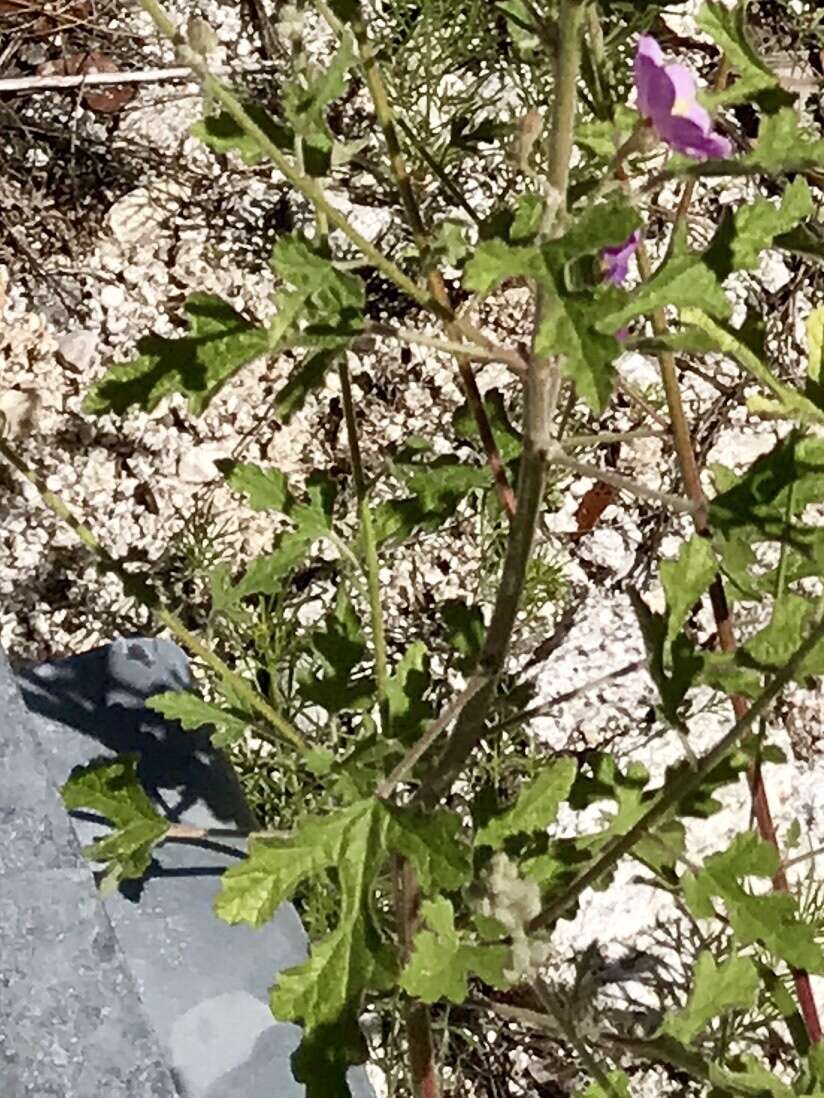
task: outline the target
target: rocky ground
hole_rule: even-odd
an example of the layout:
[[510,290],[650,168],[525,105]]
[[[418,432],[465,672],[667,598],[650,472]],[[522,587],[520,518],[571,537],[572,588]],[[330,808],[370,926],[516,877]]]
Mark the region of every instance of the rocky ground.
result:
[[[149,414],[92,418],[81,409],[84,393],[109,363],[131,357],[137,339],[148,331],[171,335],[182,300],[195,289],[219,293],[249,317],[268,314],[273,286],[266,241],[307,217],[275,172],[212,156],[188,131],[204,110],[198,87],[180,81],[145,84],[113,113],[92,112],[76,94],[0,95],[0,147],[12,166],[0,183],[0,404],[12,437],[27,461],[83,517],[108,549],[175,575],[202,551],[209,523],[220,523],[224,556],[236,561],[262,549],[272,532],[268,518],[248,512],[221,484],[214,462],[225,456],[275,465],[297,479],[345,454],[334,378],[284,428],[273,416],[273,398],[293,365],[289,356],[257,362],[229,384],[206,415],[195,420],[175,396]],[[548,517],[541,548],[562,570],[565,596],[538,615],[532,648],[555,631],[557,643],[550,662],[537,673],[543,700],[642,656],[642,642],[625,588],[638,583],[652,602],[661,597],[649,568],[657,546],[672,556],[685,526],[658,518],[658,508],[622,497],[609,506],[592,532],[577,539],[575,513],[592,480],[566,477],[555,484],[560,509]],[[0,466],[0,642],[14,660],[39,659],[84,650],[121,633],[147,628],[146,616],[125,599],[114,576],[102,576],[68,529],[43,508],[34,489]],[[413,433],[436,440],[463,399],[452,363],[434,352],[385,346],[366,355],[354,369],[367,463],[377,467],[388,449]],[[581,697],[535,724],[535,734],[553,748],[608,745],[621,756],[641,761],[659,778],[683,747],[653,719],[654,691],[646,672],[639,671]],[[120,66],[153,68],[176,63],[139,9],[77,0],[37,34],[15,22],[0,55],[5,72],[25,73],[83,47],[102,50]],[[790,761],[765,768],[781,834],[798,818],[810,850],[824,841],[824,770],[819,745],[824,693],[796,693],[772,721],[772,731]],[[671,908],[633,880],[629,869],[609,892],[588,894],[575,921],[561,924],[556,941],[574,957],[595,939],[614,960],[671,916]],[[690,409],[706,459],[743,468],[775,441],[775,431],[734,410],[740,399],[736,373],[719,366],[716,376],[685,378]],[[788,375],[799,367],[805,316],[824,299],[821,277],[770,253],[756,278],[741,279],[731,288],[742,303],[759,293],[775,344],[784,350]],[[479,555],[465,535],[435,540],[386,567],[391,587],[390,638],[404,639],[407,610],[429,592],[436,598],[462,593]],[[238,80],[265,93],[278,57],[254,16],[269,4],[206,1],[199,6],[221,42],[215,62],[245,70]],[[622,447],[619,468],[657,488],[674,489],[674,470],[658,439]],[[370,240],[387,234],[390,213],[349,174],[332,192]],[[726,811],[690,833],[692,857],[717,847],[748,818],[744,783],[726,793]],[[709,707],[693,724],[694,750],[701,752],[729,726],[727,711]],[[655,361],[633,353],[621,363],[621,374],[640,387],[657,385]],[[708,225],[718,206],[745,200],[746,194],[720,183],[709,189],[698,209]],[[520,334],[521,300],[516,289],[485,322]],[[499,367],[485,367],[477,373],[481,391],[498,386],[516,403],[517,387]],[[620,407],[606,426],[619,430],[632,422]],[[664,1094],[662,1079],[652,1074],[647,1093]],[[176,13],[186,18],[196,6],[179,0]],[[311,45],[321,57],[327,44],[320,32]],[[350,103],[355,129],[364,105]],[[662,219],[674,196],[661,194]]]

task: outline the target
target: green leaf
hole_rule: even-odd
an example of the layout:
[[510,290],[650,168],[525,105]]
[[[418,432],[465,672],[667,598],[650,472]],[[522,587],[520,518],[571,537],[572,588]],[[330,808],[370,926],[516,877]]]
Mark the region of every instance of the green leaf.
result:
[[329,831],[330,819],[324,821],[328,851],[333,857],[340,888],[340,919],[335,929],[313,948],[308,962],[281,973],[270,997],[274,1016],[304,1025],[304,1056],[312,1049],[315,1058],[329,1064],[329,1072],[340,1074],[341,1058],[336,1037],[342,1026],[351,1027],[359,1014],[365,989],[383,990],[395,983],[394,955],[383,945],[373,919],[372,891],[393,843],[406,840],[406,824],[415,825],[411,817],[390,813],[386,806],[370,797],[334,814],[334,835]]
[[366,289],[361,279],[336,267],[326,250],[312,243],[298,232],[278,239],[273,249],[271,265],[275,273],[292,290],[282,291],[275,297],[280,309],[272,322],[271,342],[279,347],[294,344],[318,348],[328,354],[308,356],[296,370],[278,396],[278,413],[287,419],[301,406],[309,392],[319,384],[335,357],[333,353],[344,348],[362,331]]
[[460,599],[446,600],[441,606],[441,613],[447,643],[461,658],[455,663],[458,669],[463,671],[472,670],[479,658],[485,634],[485,626],[482,612],[478,606],[469,606]]
[[615,369],[612,363],[621,351],[620,345],[613,334],[621,325],[604,334],[599,322],[603,312],[600,302],[589,293],[556,295],[548,288],[548,305],[541,325],[536,335],[535,349],[538,354],[560,356],[561,372],[573,381],[577,396],[586,402],[596,416],[602,414],[608,403],[614,387]]
[[421,915],[429,928],[419,932],[416,937],[412,954],[400,977],[400,986],[410,995],[425,1003],[434,1003],[443,997],[460,1005],[468,997],[468,978],[473,972],[493,986],[504,987],[509,985],[504,975],[504,969],[509,960],[510,952],[507,946],[470,943],[455,930],[453,906],[448,899],[440,898],[432,901],[424,901],[421,906]]
[[683,309],[682,320],[701,329],[713,339],[721,352],[736,360],[743,368],[764,385],[776,399],[773,403],[759,396],[750,397],[746,403],[751,412],[766,418],[790,419],[803,423],[824,424],[824,411],[795,389],[778,379],[765,362],[728,327],[710,319],[701,309],[692,307]]
[[275,470],[266,471],[254,466],[225,461],[219,463],[226,476],[235,477],[237,490],[249,494],[254,484],[256,501],[261,504],[269,503],[270,507],[282,500],[286,514],[295,527],[276,536],[274,551],[254,559],[233,589],[234,596],[239,599],[255,593],[276,595],[282,589],[285,579],[303,561],[312,542],[325,535],[330,528],[332,507],[334,500],[334,485],[324,476],[316,477],[315,483],[308,481],[308,498],[298,502],[290,493],[287,484]]
[[718,564],[709,539],[694,535],[682,546],[676,561],[662,561],[660,568],[660,575],[667,602],[667,629],[665,644],[668,649],[686,621],[692,608],[709,588],[718,570]]
[[89,809],[106,817],[114,827],[113,833],[84,848],[84,855],[94,861],[106,863],[106,870],[100,887],[103,894],[111,893],[121,880],[141,878],[149,867],[153,848],[167,833],[170,823],[157,812],[140,784],[137,774],[138,756],[123,756],[113,761],[106,759],[93,762],[87,766],[74,768],[60,792],[67,809]]
[[293,80],[286,85],[282,95],[284,113],[300,139],[302,168],[309,176],[321,178],[329,174],[332,168],[346,161],[352,153],[336,140],[327,122],[326,115],[328,107],[345,92],[349,71],[355,60],[354,44],[351,34],[345,32],[341,37],[339,47],[328,66],[321,69],[312,64],[304,64],[300,79]]
[[[730,304],[717,278],[701,257],[690,254],[680,254],[673,257],[645,283],[630,295],[626,295],[626,304],[601,316],[595,325],[600,332],[612,333],[623,327],[634,317],[648,314],[667,306],[673,306],[685,310],[692,305],[716,316],[727,316],[730,312]],[[684,323],[693,323],[684,313],[681,318]]]
[[288,423],[292,416],[301,409],[310,395],[316,390],[322,387],[330,369],[340,361],[340,349],[322,349],[311,354],[307,354],[290,374],[286,384],[277,392],[276,405],[277,414],[284,423]]
[[[621,350],[613,334],[623,325],[605,326],[600,323],[604,313],[603,295],[596,299],[590,286],[581,292],[571,292],[564,272],[575,259],[595,254],[605,246],[623,242],[638,222],[637,215],[623,198],[587,208],[568,233],[559,239],[543,246],[516,246],[499,239],[488,240],[479,245],[464,269],[464,287],[484,296],[506,279],[524,278],[536,281],[545,293],[546,303],[535,341],[537,354],[558,356],[564,373],[574,382],[577,393],[597,415],[602,413],[612,393],[615,373],[612,363]],[[706,304],[706,293],[696,299]]]
[[735,1009],[748,1010],[754,1003],[760,982],[756,965],[751,959],[733,954],[717,966],[710,951],[703,950],[699,955],[693,974],[693,984],[687,1004],[683,1009],[667,1016],[659,1033],[670,1035],[685,1044],[690,1044],[706,1027],[710,1021]]
[[696,918],[713,917],[715,913],[712,901],[715,896],[723,901],[727,916],[738,941],[742,946],[758,942],[792,967],[805,969],[812,973],[824,973],[824,956],[816,939],[816,928],[801,917],[796,898],[788,893],[751,894],[746,887],[747,877],[773,878],[780,860],[777,850],[750,831],[736,836],[727,850],[710,856],[697,873],[687,872],[682,878],[685,900]]
[[[216,115],[208,115],[191,127],[191,133],[218,154],[236,152],[247,165],[255,165],[266,157],[257,140],[243,129],[233,116],[224,111]],[[247,103],[244,108],[254,122],[281,151],[291,154],[294,150],[294,132],[281,122],[273,118],[257,104]]]
[[387,541],[402,541],[418,530],[434,530],[453,517],[462,500],[472,491],[488,489],[491,483],[486,469],[476,465],[464,464],[447,454],[432,461],[411,460],[405,455],[389,465],[392,473],[412,494],[409,498],[382,502],[373,507],[372,512],[377,544]]
[[824,262],[824,226],[819,222],[807,222],[786,233],[776,237],[774,241],[774,246],[790,252],[818,262]]
[[[754,665],[760,670],[777,671],[784,668],[798,647],[800,638],[805,635],[815,616],[815,605],[811,600],[791,592],[784,592],[774,605],[770,622],[749,640],[738,655],[745,667]],[[824,675],[824,640],[808,655],[795,677],[802,683],[807,676]]]
[[712,526],[728,535],[742,528],[749,536],[753,528],[761,535],[756,540],[786,540],[795,541],[804,528],[787,525],[790,521],[798,517],[808,505],[824,500],[824,441],[813,437],[803,437],[794,433],[776,443],[771,451],[757,459],[740,478],[719,465],[712,468],[718,493],[709,506]]
[[291,897],[299,884],[305,879],[316,875],[339,860],[351,827],[362,822],[366,806],[361,802],[349,808],[340,810],[322,818],[310,818],[302,824],[292,838],[251,838],[246,859],[226,871],[221,879],[221,889],[215,901],[215,909],[218,916],[229,924],[246,923],[257,928],[270,920],[280,904]]
[[429,670],[429,653],[423,641],[415,641],[407,649],[386,684],[386,697],[391,735],[403,743],[410,743],[417,739],[434,717],[434,711],[430,702],[423,700],[431,685]]
[[514,246],[501,240],[489,240],[478,245],[464,269],[463,283],[466,290],[485,296],[504,281],[515,278],[532,278],[541,279],[545,277],[546,269],[540,249],[535,245],[521,246]]
[[193,693],[186,691],[171,691],[154,695],[146,701],[147,708],[159,713],[168,721],[178,720],[185,730],[199,730],[206,726],[213,725],[216,730],[211,737],[212,743],[219,747],[226,747],[238,741],[253,722],[252,718],[236,711],[227,710],[203,700]]
[[666,616],[651,611],[636,590],[630,588],[629,595],[638,620],[648,658],[648,670],[658,690],[661,701],[659,712],[664,719],[674,727],[683,729],[683,718],[680,711],[690,687],[697,684],[698,676],[703,666],[703,660],[683,634],[677,635],[672,643],[667,643],[668,629]]
[[[506,463],[520,455],[522,448],[522,436],[512,423],[507,412],[504,397],[501,391],[496,388],[487,391],[483,397],[483,406],[490,424],[500,455]],[[471,440],[480,447],[480,436],[475,418],[468,404],[463,404],[456,409],[452,419],[453,429],[460,438]]]
[[698,27],[713,38],[738,74],[739,78],[723,91],[714,93],[709,97],[713,106],[745,102],[765,91],[780,91],[779,81],[754,50],[747,37],[746,30],[746,3],[739,3],[731,9],[722,3],[707,0],[701,8],[696,20]]
[[242,463],[231,460],[222,460],[216,464],[227,484],[231,489],[245,497],[249,506],[254,510],[260,511],[271,510],[288,515],[294,507],[296,501],[289,489],[287,479],[281,471],[275,468],[265,469],[253,463]]
[[461,821],[457,813],[444,809],[425,811],[412,808],[387,806],[391,819],[387,836],[388,844],[413,864],[424,895],[440,891],[455,891],[471,881],[472,865],[471,848],[462,833]]
[[756,1098],[794,1098],[795,1091],[757,1061],[753,1056],[745,1055],[740,1058],[740,1068],[734,1069],[728,1068],[716,1063],[709,1063],[708,1078],[710,1083],[725,1088],[732,1088],[735,1095],[752,1095]]
[[800,176],[785,189],[778,207],[763,198],[741,206],[733,215],[724,218],[704,254],[704,260],[721,281],[734,271],[757,269],[761,252],[773,244],[775,237],[796,227],[803,219],[812,215],[815,210],[809,188],[804,178]]
[[132,361],[117,363],[89,390],[83,405],[85,411],[94,414],[109,412],[122,414],[133,405],[151,412],[164,397],[176,392],[187,397],[189,410],[196,415],[205,411],[220,389],[241,367],[267,353],[269,346],[268,332],[246,320],[221,298],[197,292],[187,299],[185,309],[189,322],[189,335],[179,339],[151,336],[142,338],[137,345],[139,356]]
[[324,619],[323,627],[312,632],[311,643],[328,672],[321,676],[314,666],[300,685],[301,696],[334,714],[345,711],[360,711],[371,708],[374,703],[376,690],[374,677],[366,672],[357,673],[356,668],[365,662],[368,653],[366,644],[359,621],[344,588],[340,587],[334,608]]
[[739,160],[742,167],[776,175],[797,171],[810,171],[824,166],[824,139],[812,136],[811,132],[801,128],[795,109],[786,107],[774,113],[763,115],[761,119],[757,144],[753,150]]
[[501,849],[506,839],[512,835],[527,834],[545,830],[555,820],[559,806],[567,798],[577,771],[577,762],[572,758],[560,758],[544,766],[533,780],[522,789],[514,805],[487,823],[476,836],[475,845]]
[[273,1013],[280,1019],[304,1025],[304,1040],[294,1062],[301,1079],[324,1089],[314,1090],[317,1095],[340,1093],[347,1065],[363,1058],[357,1023],[365,990],[387,990],[397,979],[394,956],[384,944],[374,920],[375,889],[387,858],[393,851],[411,859],[424,888],[458,888],[470,880],[471,862],[467,845],[460,839],[460,820],[456,814],[441,810],[426,814],[410,808],[393,808],[369,796],[325,816],[306,819],[289,839],[252,839],[246,860],[224,873],[216,903],[217,914],[228,922],[262,926],[305,879],[320,876],[327,887],[332,887],[328,871],[333,869],[339,890],[339,921],[331,933],[313,945],[309,960],[280,974],[270,996]]
[[619,196],[601,203],[588,205],[575,219],[569,229],[558,239],[546,246],[550,254],[557,253],[565,263],[582,256],[599,254],[603,248],[623,244],[641,223],[639,214],[625,196]]
[[338,269],[327,254],[313,246],[311,242],[300,234],[279,237],[273,248],[271,266],[278,277],[296,290],[304,292],[320,315],[341,315],[348,310],[361,311],[365,303],[365,288],[362,280],[357,276]]
[[754,548],[759,543],[772,541],[781,543],[784,562],[783,590],[804,577],[824,575],[824,535],[818,527],[801,521],[806,506],[824,501],[824,442],[814,437],[802,437],[797,432],[778,442],[771,452],[761,456],[741,478],[720,466],[712,467],[713,479],[720,492],[710,504],[710,518],[714,529],[724,537],[721,542],[723,567],[730,596],[741,599],[761,600],[765,594],[775,595],[778,570],[760,567]]
[[592,1082],[584,1091],[578,1092],[577,1098],[632,1098],[629,1079],[621,1069],[615,1069],[608,1072],[606,1076],[610,1085],[609,1090],[605,1089],[599,1082]]

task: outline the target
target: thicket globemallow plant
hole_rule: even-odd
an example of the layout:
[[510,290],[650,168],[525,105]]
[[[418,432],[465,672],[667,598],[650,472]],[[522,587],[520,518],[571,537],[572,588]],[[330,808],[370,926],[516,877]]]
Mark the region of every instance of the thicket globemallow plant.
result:
[[677,151],[699,160],[730,157],[732,147],[728,139],[714,132],[709,112],[697,102],[697,85],[692,73],[686,66],[679,64],[666,64],[659,43],[650,34],[639,37],[634,64],[634,73],[638,109],[643,118],[647,120],[661,139]]
[[[715,45],[726,105],[754,103],[758,132],[738,163],[697,98],[695,77],[644,33],[632,58],[618,46],[655,22],[663,0],[634,5],[578,0],[544,4],[453,4],[462,49],[475,50],[468,9],[496,8],[488,55],[523,101],[499,130],[473,79],[461,90],[429,68],[427,8],[437,8],[437,45],[450,30],[441,5],[420,3],[404,34],[426,52],[426,111],[403,87],[395,29],[358,0],[311,4],[339,45],[324,67],[303,44],[304,2],[285,5],[274,27],[285,72],[277,94],[255,104],[226,85],[158,0],[139,1],[204,88],[204,116],[191,130],[225,164],[238,157],[301,228],[278,225],[266,253],[277,285],[270,304],[241,312],[215,293],[191,292],[173,336],[141,339],[131,360],[112,364],[85,397],[86,414],[150,413],[172,393],[200,416],[244,367],[268,358],[256,446],[301,414],[322,433],[309,475],[231,458],[216,464],[226,489],[272,524],[254,560],[204,552],[194,605],[152,567],[114,558],[2,436],[0,452],[124,585],[209,669],[208,691],[155,694],[148,707],[188,729],[213,726],[213,743],[240,759],[267,831],[248,834],[247,854],[223,874],[214,910],[227,923],[259,928],[295,900],[312,942],[307,959],[278,974],[269,996],[273,1016],[303,1029],[291,1065],[308,1098],[350,1098],[349,1069],[370,1059],[393,1098],[489,1093],[494,1071],[510,1073],[495,1093],[533,1095],[541,1077],[579,1098],[638,1098],[637,1063],[671,1074],[660,1093],[824,1098],[824,1042],[810,974],[824,974],[824,894],[820,873],[802,866],[820,847],[800,820],[771,819],[768,769],[784,757],[767,737],[776,700],[789,707],[824,671],[824,532],[807,509],[824,502],[824,306],[810,309],[805,368],[780,360],[780,325],[766,339],[758,264],[768,250],[821,259],[823,140],[799,114],[747,37],[747,5],[706,0],[695,24]],[[146,874],[159,844],[227,836],[167,819],[141,789],[135,757],[78,767],[62,788],[66,807],[105,815],[113,829],[87,850],[108,889]],[[577,626],[590,596],[617,602],[621,632],[646,658],[578,674]],[[621,919],[599,945],[590,892],[628,883],[654,897],[646,948],[639,951]],[[611,533],[626,543],[627,563],[586,571],[587,587],[555,586],[556,560],[580,567],[580,546],[609,502],[621,500]],[[424,434],[383,436],[374,423],[402,408],[397,343],[436,399]],[[721,427],[766,418],[776,444],[741,471],[702,459]],[[720,212],[713,233],[691,232],[691,202],[717,216],[701,179],[744,174],[764,195]],[[690,851],[691,821],[712,818],[745,774],[753,800],[700,863]],[[424,561],[454,551],[457,587],[427,586],[408,599],[396,563],[425,579]],[[350,218],[352,184],[385,207],[387,232],[371,240]],[[622,353],[628,325],[656,378],[639,392]],[[454,404],[423,353],[452,357],[466,403]],[[718,399],[687,376],[709,377],[721,360],[741,379]],[[560,511],[579,477],[591,481],[570,532]],[[728,277],[747,277],[746,317],[735,326]],[[661,170],[641,155],[651,135],[679,153]],[[622,113],[633,62],[640,122]],[[727,699],[727,729],[699,754],[713,726]],[[491,362],[501,368],[491,389],[475,376]],[[270,401],[269,388],[288,354],[289,373]],[[594,724],[582,751],[579,702]],[[640,761],[659,736],[655,775]],[[503,56],[498,18],[505,20],[513,49]],[[533,722],[553,720],[562,714],[551,740]],[[500,295],[516,284],[528,307]],[[610,693],[628,675],[627,698]]]

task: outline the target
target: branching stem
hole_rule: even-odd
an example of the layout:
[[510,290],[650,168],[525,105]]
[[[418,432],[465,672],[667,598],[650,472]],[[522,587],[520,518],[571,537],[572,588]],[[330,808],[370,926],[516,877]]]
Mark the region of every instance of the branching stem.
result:
[[[523,445],[517,494],[517,510],[511,526],[503,568],[492,616],[472,682],[479,687],[463,709],[444,748],[417,791],[416,800],[428,806],[434,805],[453,783],[482,737],[507,655],[526,578],[545,486],[547,458],[552,446],[552,420],[559,390],[560,371],[557,363],[536,355],[533,348],[525,385]],[[548,148],[551,153],[550,177],[552,218],[559,216],[565,207],[570,158],[573,140],[583,4],[577,0],[559,0],[555,100]],[[543,306],[540,293],[536,299],[534,332],[539,331]],[[549,233],[554,226],[547,215],[545,229]]]
[[531,924],[531,930],[536,931],[550,926],[565,913],[572,902],[588,887],[593,885],[657,825],[674,812],[679,803],[694,792],[718,764],[738,745],[761,715],[766,713],[775,699],[798,672],[807,657],[824,638],[824,599],[821,599],[813,624],[800,647],[726,734],[702,757],[698,759],[694,769],[679,773],[676,779],[663,787],[648,809],[627,833],[610,842],[600,855],[553,900]]

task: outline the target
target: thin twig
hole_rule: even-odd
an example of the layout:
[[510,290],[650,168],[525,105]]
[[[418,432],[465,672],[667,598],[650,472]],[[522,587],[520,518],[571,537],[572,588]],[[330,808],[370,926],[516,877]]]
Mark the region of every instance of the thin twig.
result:
[[616,384],[619,391],[625,394],[629,400],[636,404],[643,411],[666,432],[670,432],[671,428],[665,417],[660,414],[632,384],[623,378],[619,377]]
[[456,696],[392,771],[389,776],[380,783],[375,794],[378,799],[387,800],[396,787],[411,771],[436,740],[459,714],[463,708],[482,687],[482,681],[473,680],[460,694]]
[[348,365],[344,358],[339,367],[342,401],[346,424],[353,476],[356,491],[361,535],[364,552],[375,666],[375,677],[378,701],[385,724],[387,719],[386,700],[388,674],[386,645],[381,596],[377,547],[366,482],[363,468]]
[[[131,70],[116,72],[93,72],[70,75],[49,74],[36,76],[0,78],[0,93],[25,91],[36,94],[47,92],[99,86],[134,84],[150,84],[183,81],[199,83],[201,79],[193,74],[191,67],[187,66]],[[234,77],[247,74],[254,74],[273,69],[271,63],[260,63],[249,66],[214,69],[217,76],[229,75]]]
[[491,736],[515,725],[527,722],[534,719],[547,716],[560,706],[641,669],[646,666],[646,660],[640,659],[631,662],[615,670],[580,685],[541,704],[523,710],[503,720],[490,730]]
[[562,448],[567,449],[586,448],[603,445],[609,445],[619,442],[631,443],[637,440],[649,438],[669,438],[671,433],[667,430],[648,429],[642,428],[623,432],[606,431],[602,432],[566,436],[562,441]]
[[292,832],[281,830],[249,830],[226,828],[215,828],[199,827],[183,823],[172,823],[164,835],[162,841],[192,841],[233,838],[252,839],[270,838],[287,840],[294,837]]
[[370,334],[394,339],[406,344],[423,346],[446,354],[455,355],[482,362],[499,362],[505,364],[515,373],[522,377],[526,372],[527,364],[519,353],[503,347],[474,345],[469,343],[439,339],[405,327],[400,327],[385,323],[368,323],[364,330],[365,336]]
[[548,456],[551,462],[579,475],[599,480],[636,497],[656,501],[679,513],[694,514],[699,506],[705,506],[687,498],[654,489],[605,468],[577,460],[564,453],[561,449],[553,449]]

